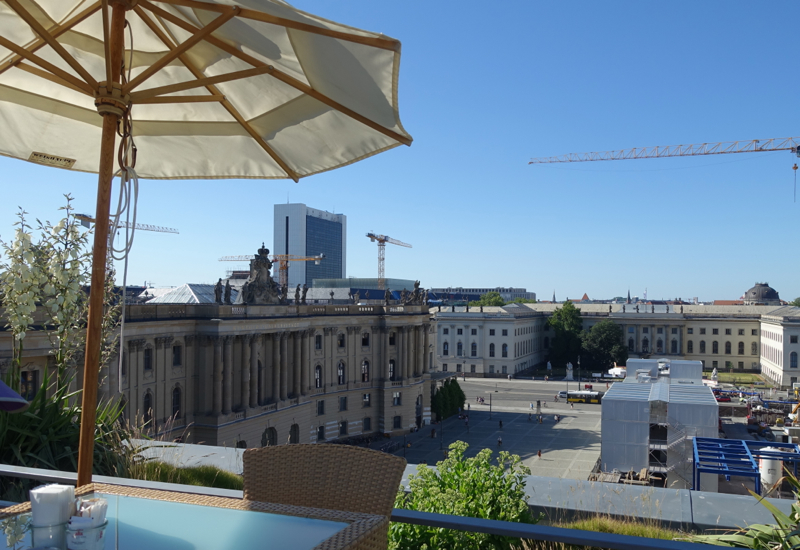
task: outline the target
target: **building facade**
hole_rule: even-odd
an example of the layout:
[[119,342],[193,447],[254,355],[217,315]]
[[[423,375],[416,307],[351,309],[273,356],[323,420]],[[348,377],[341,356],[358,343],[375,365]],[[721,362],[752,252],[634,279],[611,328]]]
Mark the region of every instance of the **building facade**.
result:
[[[124,418],[132,423],[148,420],[154,432],[191,443],[248,447],[292,443],[312,443],[369,433],[401,434],[430,422],[431,377],[427,349],[431,340],[426,306],[359,306],[355,305],[259,306],[160,304],[127,306],[121,365],[105,369],[100,398],[124,400]],[[50,342],[42,332],[33,331],[27,335],[22,380],[41,383],[44,369],[49,367]],[[10,364],[10,333],[0,332],[0,357]]]
[[314,279],[346,278],[346,216],[342,214],[335,214],[312,208],[300,203],[274,205],[273,254],[287,254],[295,256],[310,257],[324,254],[324,259],[318,263],[303,261],[289,262],[288,283],[290,288],[295,288],[298,284],[311,286]]
[[440,299],[447,300],[468,300],[477,301],[481,296],[490,292],[497,292],[505,302],[509,302],[517,299],[532,300],[536,300],[536,294],[533,292],[529,292],[524,288],[499,287],[491,288],[476,288],[449,287],[445,288],[433,288],[429,290]]

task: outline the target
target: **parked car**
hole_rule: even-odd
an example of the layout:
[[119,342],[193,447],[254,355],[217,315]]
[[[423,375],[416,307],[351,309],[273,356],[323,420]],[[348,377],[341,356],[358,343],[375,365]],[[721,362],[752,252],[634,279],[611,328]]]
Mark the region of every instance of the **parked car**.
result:
[[567,397],[568,392],[566,391],[559,391],[558,393],[558,397],[561,398],[566,399]]
[[725,395],[715,395],[717,402],[730,402],[731,400],[731,398],[729,396]]

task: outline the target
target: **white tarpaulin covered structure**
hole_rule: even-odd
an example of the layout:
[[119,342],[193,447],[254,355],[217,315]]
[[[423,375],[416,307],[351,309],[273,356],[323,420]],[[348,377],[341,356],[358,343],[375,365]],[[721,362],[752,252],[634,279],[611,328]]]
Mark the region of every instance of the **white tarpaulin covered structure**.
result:
[[[411,138],[400,124],[397,97],[400,45],[396,39],[342,25],[299,11],[277,0],[1,0],[0,17],[0,154],[51,166],[99,173],[84,373],[78,471],[79,487],[91,481],[103,293],[93,289],[104,289],[112,178],[119,163],[125,179],[146,178],[299,178],[344,166],[401,144],[411,145]],[[117,152],[117,132],[123,137]]]

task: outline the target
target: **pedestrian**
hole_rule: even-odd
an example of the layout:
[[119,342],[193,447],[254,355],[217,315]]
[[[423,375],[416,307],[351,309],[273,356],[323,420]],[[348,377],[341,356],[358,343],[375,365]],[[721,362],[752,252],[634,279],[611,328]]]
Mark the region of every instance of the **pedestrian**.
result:
[[470,403],[467,403],[467,409],[469,412],[470,408],[471,410]]
[[543,422],[543,420],[542,415],[539,415],[539,424],[542,424]]
[[532,419],[532,415],[530,412],[528,416],[528,421],[530,422]]
[[558,423],[559,420],[559,416],[558,415],[554,415],[554,422],[557,423]]
[[533,410],[534,406],[533,408],[533,404],[531,401],[530,405],[530,409]]
[[609,384],[607,381],[606,386],[608,390],[609,388]]
[[570,403],[571,410],[572,409],[574,409],[574,403]]
[[541,458],[542,456],[541,450],[538,450],[537,454],[538,458]]
[[548,380],[548,376],[546,374],[544,378],[545,382],[549,381]]
[[503,428],[503,423],[501,419],[499,422],[499,429],[502,430]]
[[435,438],[436,432],[435,428],[432,428],[431,431],[431,438]]
[[498,447],[502,447],[502,437],[500,436],[498,436],[498,440],[497,441]]

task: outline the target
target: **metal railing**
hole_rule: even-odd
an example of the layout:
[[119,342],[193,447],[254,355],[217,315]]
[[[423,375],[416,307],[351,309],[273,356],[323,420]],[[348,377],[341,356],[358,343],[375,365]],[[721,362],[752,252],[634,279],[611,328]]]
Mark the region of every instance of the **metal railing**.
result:
[[[394,508],[390,520],[395,522],[495,535],[516,538],[614,550],[704,550],[717,547],[702,544],[596,532],[534,524],[528,524],[425,512]],[[93,482],[101,483],[231,498],[243,498],[243,491],[147,481],[101,476],[94,476]],[[77,477],[75,473],[5,465],[0,464],[0,475],[52,483],[75,484]]]

